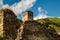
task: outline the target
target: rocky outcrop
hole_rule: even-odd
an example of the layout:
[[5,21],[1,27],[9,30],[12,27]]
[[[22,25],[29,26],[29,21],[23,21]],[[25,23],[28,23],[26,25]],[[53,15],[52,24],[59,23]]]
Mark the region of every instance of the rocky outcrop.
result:
[[[18,20],[14,13],[14,12],[9,9],[4,9],[0,10],[0,15],[1,15],[3,19],[0,19],[0,20],[4,20],[2,21],[3,25],[1,26],[2,30],[0,30],[1,31],[4,33],[1,34],[4,39],[1,40],[13,40],[17,38],[18,31],[17,30],[19,29],[21,22],[22,21]],[[2,14],[3,14],[3,15],[2,16]],[[0,33],[1,33],[2,32],[0,32]]]
[[43,25],[38,23],[34,21],[28,21],[24,23],[24,27],[22,36],[22,40],[59,40],[60,39],[60,35],[59,37],[57,34],[53,34],[56,33],[55,30],[49,30],[47,26],[44,24]]

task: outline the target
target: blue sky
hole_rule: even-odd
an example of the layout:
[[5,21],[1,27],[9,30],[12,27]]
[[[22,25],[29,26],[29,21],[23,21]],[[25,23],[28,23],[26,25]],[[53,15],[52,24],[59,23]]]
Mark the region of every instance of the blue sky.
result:
[[[60,0],[36,0],[36,1],[33,6],[34,7],[29,8],[28,10],[35,12],[34,13],[34,17],[38,16],[39,12],[38,11],[38,7],[39,7],[45,11],[47,11],[47,14],[45,15],[55,17],[60,17]],[[22,0],[3,0],[3,4],[7,4],[11,6],[12,5],[15,3],[17,3],[21,1]],[[20,16],[19,14],[18,16]],[[43,11],[43,13],[44,13],[44,12]]]

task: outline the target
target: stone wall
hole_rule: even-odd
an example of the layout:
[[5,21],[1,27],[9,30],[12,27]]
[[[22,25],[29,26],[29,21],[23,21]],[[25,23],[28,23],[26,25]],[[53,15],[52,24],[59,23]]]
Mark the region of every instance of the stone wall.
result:
[[4,16],[3,12],[0,12],[0,36],[4,37],[3,36],[3,19],[4,18],[3,14]]
[[20,22],[17,18],[13,12],[14,11],[12,11],[9,9],[2,9],[0,13],[4,14],[3,15],[2,18],[4,19],[0,19],[4,21],[1,23],[3,23],[2,27],[0,23],[1,28],[0,26],[0,28],[3,30],[0,30],[0,31],[4,33],[2,33],[3,37],[3,38],[6,38],[3,40],[7,40],[5,39],[9,40],[9,39],[13,40],[17,38],[18,33],[17,29],[18,30],[20,26],[20,23],[18,22]]
[[27,11],[23,13],[22,18],[23,23],[24,22],[30,20],[32,21],[33,19],[33,12],[29,11]]

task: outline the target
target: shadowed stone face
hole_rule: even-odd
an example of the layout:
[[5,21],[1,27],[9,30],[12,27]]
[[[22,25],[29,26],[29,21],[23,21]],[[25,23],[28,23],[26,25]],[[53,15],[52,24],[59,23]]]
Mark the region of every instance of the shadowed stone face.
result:
[[[4,37],[7,39],[12,38],[10,39],[15,39],[17,36],[18,31],[17,33],[17,27],[20,27],[20,24],[18,24],[18,20],[13,12],[9,9],[2,9],[0,13],[4,15],[1,16],[1,20],[3,20],[2,23],[4,24],[1,26],[1,30],[0,31],[2,31],[3,32],[2,35]],[[2,19],[2,18],[3,18],[4,19]],[[0,32],[0,33],[1,33],[2,32]]]

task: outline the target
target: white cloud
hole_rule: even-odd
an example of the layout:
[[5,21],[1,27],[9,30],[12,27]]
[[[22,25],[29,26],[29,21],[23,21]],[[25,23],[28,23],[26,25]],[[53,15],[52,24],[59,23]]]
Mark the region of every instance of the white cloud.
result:
[[35,18],[34,16],[34,20],[41,19],[47,18],[48,17],[47,14],[48,12],[40,7],[38,7],[38,14]]
[[9,8],[11,7],[7,4],[5,5],[3,5],[2,8]]
[[0,0],[0,4],[3,4],[3,0]]
[[11,8],[16,14],[21,13],[26,10],[32,7],[33,7],[33,6],[36,1],[37,0],[21,0],[21,1],[12,5]]
[[3,0],[0,0],[0,8],[9,8],[16,14],[23,13],[21,12],[25,11],[30,8],[33,7],[33,6],[36,1],[37,0],[22,0],[19,2],[15,3],[11,6],[7,5],[9,4],[4,5],[3,2]]
[[34,16],[34,20],[41,19],[47,18],[48,16],[44,14],[38,14],[35,18]]
[[3,0],[0,0],[0,9],[3,8],[10,8],[10,6],[8,4],[4,5],[3,2]]
[[3,0],[0,0],[0,8],[2,8],[3,2]]
[[60,17],[56,17],[59,18],[60,18]]
[[[35,18],[34,16],[34,20],[40,19],[49,18],[56,18],[53,16],[48,16],[47,14],[48,12],[40,7],[36,8],[38,9],[38,14]],[[59,16],[58,18],[60,18]]]
[[11,7],[7,4],[4,5],[3,2],[3,0],[0,0],[0,9],[5,8],[9,8]]

